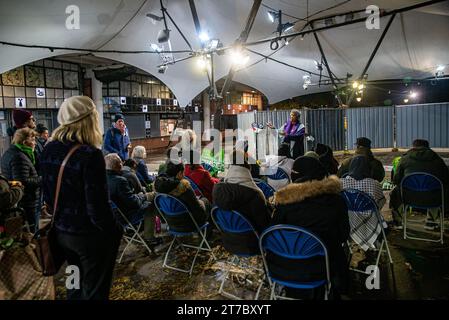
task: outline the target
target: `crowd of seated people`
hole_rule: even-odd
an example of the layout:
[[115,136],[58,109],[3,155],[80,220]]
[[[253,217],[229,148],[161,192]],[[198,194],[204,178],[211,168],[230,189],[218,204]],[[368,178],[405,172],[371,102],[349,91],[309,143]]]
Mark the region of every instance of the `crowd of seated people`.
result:
[[[153,247],[163,241],[155,235],[155,220],[157,212],[154,205],[155,193],[169,194],[184,203],[199,226],[210,221],[210,212],[213,205],[225,210],[235,210],[247,218],[259,235],[271,225],[288,224],[304,228],[319,237],[327,247],[330,259],[331,280],[335,298],[347,289],[348,277],[348,262],[343,247],[350,235],[350,226],[347,206],[341,194],[343,189],[357,189],[370,195],[380,210],[386,203],[380,184],[385,175],[382,164],[372,155],[370,139],[358,137],[356,154],[339,167],[329,146],[318,144],[315,150],[295,159],[289,158],[289,146],[281,144],[277,157],[271,157],[264,165],[251,164],[247,144],[233,151],[230,164],[223,179],[213,178],[195,158],[193,150],[186,159],[179,158],[180,150],[174,147],[167,150],[167,160],[160,168],[158,176],[154,181],[149,175],[145,161],[146,152],[144,147],[136,146],[130,159],[123,162],[117,154],[109,154],[104,157],[100,149],[101,135],[94,103],[88,97],[72,97],[62,103],[58,116],[61,125],[55,131],[37,156],[35,151],[36,133],[32,128],[23,125],[14,130],[13,143],[3,157],[0,187],[1,220],[5,218],[3,211],[16,205],[24,209],[27,222],[31,226],[36,225],[36,213],[40,204],[40,193],[42,188],[44,201],[52,211],[55,204],[55,188],[61,163],[71,150],[75,150],[64,170],[54,224],[57,241],[70,264],[79,265],[83,271],[82,291],[68,290],[68,299],[107,299],[121,235],[110,201],[114,202],[125,215],[141,214],[144,218],[144,237]],[[439,177],[447,191],[449,187],[449,171],[440,156],[431,150],[426,140],[415,140],[411,149],[397,161],[393,182],[398,186],[406,175],[415,172],[427,172]],[[267,256],[267,260],[274,266],[273,270],[287,279],[293,274],[302,273],[309,282],[322,271],[316,264],[297,264],[278,257]],[[267,179],[277,192],[268,200],[253,180],[263,176],[265,168],[282,168],[291,179],[280,183]],[[392,191],[390,204],[397,222],[401,219],[401,199],[398,187]],[[174,220],[166,221],[178,230],[189,229],[191,221]],[[198,186],[203,196],[197,196],[186,176]],[[431,215],[428,226],[434,226],[437,216]],[[289,290],[287,294],[297,296],[297,291]],[[155,192],[146,192],[151,183]]]

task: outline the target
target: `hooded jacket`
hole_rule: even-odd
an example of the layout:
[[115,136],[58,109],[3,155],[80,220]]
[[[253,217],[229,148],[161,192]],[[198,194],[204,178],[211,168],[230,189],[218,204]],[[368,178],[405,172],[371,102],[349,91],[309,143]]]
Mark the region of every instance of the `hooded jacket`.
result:
[[[362,155],[368,157],[369,163],[371,170],[371,178],[372,178],[380,182],[382,182],[385,176],[385,171],[383,165],[379,160],[375,159],[373,154],[370,148],[362,147],[360,146],[356,149],[354,157]],[[353,157],[345,160],[341,165],[337,174],[339,178],[344,177],[348,173],[351,162]]]
[[[175,178],[163,176],[159,176],[154,183],[154,190],[159,193],[169,194],[169,195],[173,196],[184,203],[191,213],[197,224],[201,227],[206,221],[208,217],[204,203],[202,201],[198,200],[189,182],[185,179],[180,180]],[[194,229],[194,224],[190,220],[192,219],[172,219],[172,221],[166,221],[176,230],[181,231]]]
[[433,175],[440,179],[445,187],[449,185],[449,170],[441,157],[429,148],[421,147],[419,148],[414,148],[410,150],[401,158],[394,177],[394,183],[398,186],[406,175],[417,172],[425,172]]
[[281,224],[288,224],[302,227],[316,235],[323,241],[326,246],[328,251],[331,270],[331,274],[344,274],[347,270],[346,258],[341,244],[349,238],[350,230],[348,211],[346,204],[340,193],[342,189],[341,183],[336,176],[331,176],[322,180],[313,180],[300,183],[294,183],[287,186],[276,192],[274,197],[275,209],[273,216],[272,225]]

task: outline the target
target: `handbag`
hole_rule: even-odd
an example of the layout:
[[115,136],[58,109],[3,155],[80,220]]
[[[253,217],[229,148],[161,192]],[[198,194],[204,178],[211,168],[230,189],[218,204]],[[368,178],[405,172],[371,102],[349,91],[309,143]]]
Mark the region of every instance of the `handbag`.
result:
[[42,272],[44,276],[52,276],[56,274],[66,260],[61,250],[57,244],[53,227],[56,213],[60,189],[61,188],[62,178],[65,166],[72,155],[81,145],[76,145],[70,149],[70,150],[62,162],[59,172],[56,188],[52,217],[51,222],[41,229],[36,232],[35,237],[37,241],[37,246],[38,254],[42,268]]

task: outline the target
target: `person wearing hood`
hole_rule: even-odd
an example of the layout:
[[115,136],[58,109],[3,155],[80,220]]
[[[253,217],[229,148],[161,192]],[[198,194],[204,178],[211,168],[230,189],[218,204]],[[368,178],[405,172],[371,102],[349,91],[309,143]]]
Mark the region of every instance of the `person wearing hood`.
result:
[[370,170],[369,163],[367,158],[363,156],[358,156],[353,158],[351,162],[348,174],[343,178],[341,179],[344,189],[354,189],[359,190],[368,194],[374,199],[379,210],[381,210],[384,205],[386,201],[385,197],[383,193],[382,188],[379,182],[371,178],[370,177]]
[[[348,267],[347,258],[342,246],[349,239],[350,229],[348,211],[345,201],[341,195],[342,187],[340,180],[335,176],[328,176],[327,171],[317,159],[303,156],[295,160],[292,170],[292,178],[294,182],[276,192],[274,196],[275,210],[272,221],[272,225],[283,224],[295,225],[304,228],[314,234],[323,241],[328,251],[332,286],[336,296],[346,288],[348,277]],[[312,260],[310,264],[294,263],[286,259],[270,255],[266,257],[271,263],[273,272],[277,274],[283,279],[288,280],[292,278],[297,279],[299,275],[304,274],[304,281],[313,281],[323,277],[323,270]]]
[[[184,179],[184,164],[180,161],[173,160],[168,162],[165,174],[159,175],[154,182],[154,189],[156,192],[170,195],[176,198],[185,204],[187,208],[190,212],[198,225],[201,226],[208,220],[209,216],[210,206],[209,201],[205,198],[198,199],[195,194],[188,180]],[[169,219],[168,224],[178,231],[189,231],[195,228],[191,219],[185,219],[171,218],[165,217]]]
[[360,155],[367,157],[370,167],[370,177],[380,182],[382,182],[385,176],[385,171],[381,161],[375,158],[371,150],[371,140],[365,137],[358,137],[356,143],[356,149],[354,157],[347,159],[343,162],[337,173],[338,177],[344,177],[348,173],[351,162],[353,158]]
[[21,182],[24,187],[24,195],[18,205],[23,208],[25,212],[25,217],[32,231],[36,224],[36,215],[40,202],[40,196],[41,178],[38,174],[36,167],[36,156],[35,152],[36,140],[35,138],[36,132],[29,128],[23,128],[15,131],[12,144],[2,157],[1,166],[1,171],[8,180],[16,180]]
[[[278,150],[278,156],[273,156],[267,159],[267,163],[263,167],[263,172],[270,175],[275,174],[277,169],[278,168],[282,169],[289,177],[291,182],[291,171],[293,166],[294,160],[290,158],[289,159],[290,147],[288,144],[281,144]],[[289,183],[289,179],[275,180],[267,177],[267,182],[274,190],[278,190],[283,187]]]
[[333,154],[333,150],[328,146],[320,143],[319,142],[315,148],[315,152],[319,155],[319,159],[330,175],[331,174],[337,174],[339,165],[338,161],[334,158]]
[[234,210],[238,212],[248,219],[255,229],[260,234],[269,225],[271,218],[271,209],[267,202],[263,193],[256,185],[251,175],[250,168],[246,155],[241,151],[234,151],[232,155],[232,163],[229,167],[227,174],[223,181],[215,185],[213,191],[213,196],[214,204],[224,210]]
[[[413,141],[412,148],[402,156],[396,169],[393,182],[396,186],[392,191],[390,197],[390,207],[393,213],[394,222],[399,226],[402,222],[402,212],[403,214],[402,202],[400,192],[400,184],[403,178],[407,175],[418,172],[423,172],[431,174],[440,179],[445,190],[445,203],[449,205],[449,170],[444,161],[438,154],[431,149],[427,140],[417,139]],[[433,221],[437,221],[438,214],[437,210],[431,210],[431,216],[426,223],[425,229],[432,230],[438,228],[438,223]],[[422,198],[428,200],[441,196],[437,193],[431,192],[425,195],[422,193],[416,195],[415,199],[418,205]],[[449,206],[446,204],[446,213],[448,212]]]
[[130,142],[129,137],[124,120],[126,120],[122,114],[115,114],[115,122],[112,128],[111,128],[105,133],[103,148],[106,154],[111,153],[117,153],[123,161],[128,160],[129,156],[128,152],[130,147]]

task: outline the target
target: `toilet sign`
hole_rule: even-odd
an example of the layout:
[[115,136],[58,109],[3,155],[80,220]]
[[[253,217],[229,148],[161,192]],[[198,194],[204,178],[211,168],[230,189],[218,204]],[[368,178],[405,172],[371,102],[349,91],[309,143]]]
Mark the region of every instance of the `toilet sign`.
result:
[[120,97],[120,104],[122,105],[126,105],[126,97]]
[[175,98],[173,101],[173,105],[176,106],[178,106],[178,102]]
[[36,88],[36,97],[39,98],[45,98],[46,94],[45,93],[45,88]]
[[198,112],[199,110],[198,106],[195,106],[195,112]]
[[15,101],[16,108],[26,108],[26,99],[24,98],[18,97],[20,98],[16,98]]
[[157,99],[156,101],[156,105],[159,106],[161,106],[161,99]]
[[148,112],[148,106],[147,105],[143,105],[142,108],[142,112]]

